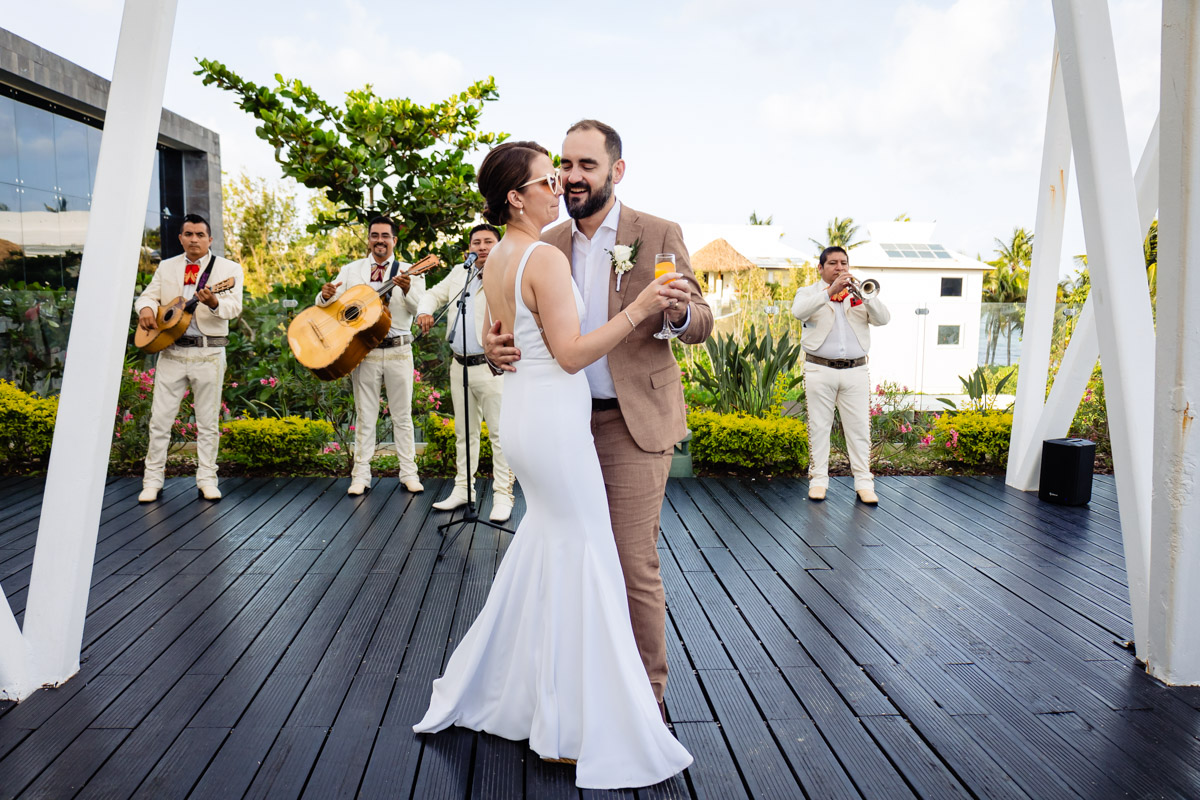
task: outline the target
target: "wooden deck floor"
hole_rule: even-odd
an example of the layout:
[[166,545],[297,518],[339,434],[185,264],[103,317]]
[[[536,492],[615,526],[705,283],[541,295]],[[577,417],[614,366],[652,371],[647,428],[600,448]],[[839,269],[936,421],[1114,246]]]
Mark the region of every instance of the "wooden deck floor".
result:
[[[1089,509],[1054,508],[991,479],[881,478],[877,509],[855,505],[848,483],[837,479],[825,504],[809,503],[804,481],[671,480],[660,549],[669,605],[669,718],[696,764],[671,782],[635,792],[582,792],[588,798],[1080,798],[1200,797],[1200,691],[1162,688],[1117,643],[1132,637],[1113,480],[1098,476]],[[345,480],[226,480],[222,503],[203,504],[188,481],[173,480],[155,506],[136,504],[137,481],[112,480],[105,501],[80,674],[60,689],[41,691],[20,705],[0,705],[0,798],[577,798],[572,767],[542,763],[521,744],[455,729],[429,738],[411,734],[450,649],[480,608],[510,536],[482,528],[466,532],[441,562],[432,503],[445,489],[439,480],[414,497],[386,479],[360,500],[344,496]],[[0,581],[18,613],[24,606],[40,503],[39,481],[0,481]]]

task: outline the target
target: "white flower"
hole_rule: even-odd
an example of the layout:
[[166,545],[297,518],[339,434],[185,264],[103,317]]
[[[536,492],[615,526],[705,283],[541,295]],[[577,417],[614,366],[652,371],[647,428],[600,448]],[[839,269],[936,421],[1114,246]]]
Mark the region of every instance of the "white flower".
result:
[[638,251],[641,243],[639,238],[631,245],[623,245],[617,244],[609,251],[611,264],[616,275],[616,290],[620,292],[621,276],[632,269],[637,258]]
[[623,266],[628,263],[631,268],[633,251],[632,247],[628,245],[618,245],[614,246],[612,252],[613,260]]

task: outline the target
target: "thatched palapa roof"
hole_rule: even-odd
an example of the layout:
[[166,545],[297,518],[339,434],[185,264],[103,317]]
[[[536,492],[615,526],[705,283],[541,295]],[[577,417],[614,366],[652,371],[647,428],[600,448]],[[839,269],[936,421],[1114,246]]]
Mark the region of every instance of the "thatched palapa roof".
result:
[[756,268],[755,264],[736,250],[723,238],[717,238],[695,252],[691,256],[691,265],[694,272],[699,273],[718,273],[743,271]]

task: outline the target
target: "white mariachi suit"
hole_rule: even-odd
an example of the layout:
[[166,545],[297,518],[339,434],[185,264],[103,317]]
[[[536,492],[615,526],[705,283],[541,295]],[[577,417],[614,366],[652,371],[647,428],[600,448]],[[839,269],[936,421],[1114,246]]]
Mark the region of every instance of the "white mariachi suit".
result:
[[[804,368],[810,449],[809,486],[828,486],[829,435],[832,428],[835,405],[840,414],[856,491],[873,490],[873,476],[870,471],[870,385],[868,364],[840,369],[806,361]],[[855,306],[850,295],[836,305],[828,296],[829,284],[819,281],[797,291],[792,308],[792,315],[803,322],[801,343],[805,353],[836,359],[865,355],[870,349],[870,326],[888,324],[891,314],[877,297]],[[851,352],[827,352],[826,343],[836,326],[840,328],[841,341]]]
[[[162,488],[172,426],[186,391],[191,390],[197,429],[197,487],[217,487],[217,462],[221,397],[226,362],[224,345],[187,347],[174,343],[160,352],[156,362],[148,447],[142,488]],[[217,256],[206,283],[209,288],[230,277],[236,281],[233,289],[216,295],[217,309],[198,303],[185,337],[226,337],[230,321],[241,314],[244,282],[242,268],[236,263]],[[185,285],[186,255],[179,255],[161,262],[150,283],[133,304],[137,314],[146,308],[156,312],[161,305],[180,295],[190,300],[196,292],[196,285]],[[199,261],[201,276],[208,264],[211,254],[207,252]]]
[[[392,289],[389,306],[393,321],[386,337],[399,341],[395,347],[375,347],[350,374],[356,406],[354,462],[351,481],[371,486],[370,462],[374,455],[376,444],[376,428],[382,389],[386,386],[389,412],[392,418],[395,449],[399,462],[399,478],[401,482],[418,479],[415,457],[414,429],[411,412],[414,367],[411,345],[413,316],[425,289],[423,276],[414,276],[407,295],[398,286]],[[334,282],[340,284],[332,298],[324,301],[319,292],[315,301],[318,306],[327,306],[352,286],[366,284],[377,290],[390,280],[394,260],[390,258],[384,269],[382,281],[371,281],[374,258],[369,256],[344,265]],[[411,265],[401,262],[397,275]]]
[[[450,361],[450,383],[455,419],[456,447],[456,467],[455,492],[465,497],[469,478],[474,472],[479,460],[480,434],[480,419],[486,422],[493,453],[493,491],[495,496],[513,500],[513,475],[500,446],[500,414],[502,398],[503,377],[493,375],[486,362],[466,367],[454,359]],[[486,312],[487,304],[481,280],[473,280],[470,301],[474,312],[468,320],[467,330],[468,342],[464,345],[457,301],[468,277],[468,270],[460,266],[454,268],[441,282],[426,291],[419,304],[418,313],[432,315],[449,303],[451,307],[447,316],[447,337],[455,354],[465,356],[483,353],[480,334],[488,328]],[[469,395],[467,416],[464,420],[463,369],[467,372]]]

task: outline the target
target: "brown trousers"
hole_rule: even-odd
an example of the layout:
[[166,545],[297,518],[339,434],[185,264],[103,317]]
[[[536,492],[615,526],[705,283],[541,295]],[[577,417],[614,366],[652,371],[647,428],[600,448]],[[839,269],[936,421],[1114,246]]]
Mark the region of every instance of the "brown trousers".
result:
[[661,705],[667,680],[667,667],[665,629],[665,598],[657,549],[661,512],[672,452],[646,452],[634,443],[620,410],[593,412],[591,425],[606,488],[614,536],[625,581],[632,626],[641,657],[657,699]]

